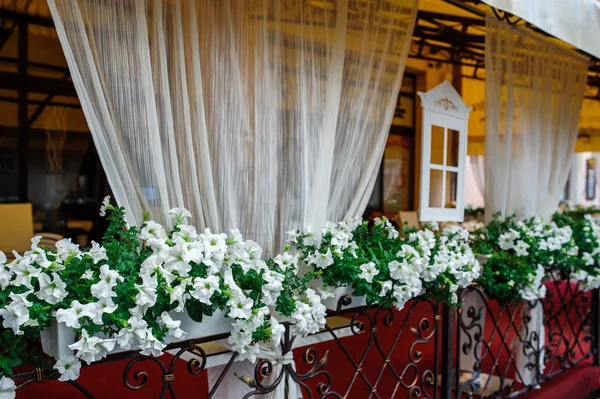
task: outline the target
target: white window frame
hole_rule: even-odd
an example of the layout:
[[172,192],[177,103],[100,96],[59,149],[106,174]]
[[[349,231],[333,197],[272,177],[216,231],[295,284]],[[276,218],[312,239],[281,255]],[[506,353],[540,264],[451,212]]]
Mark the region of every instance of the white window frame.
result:
[[[464,101],[450,83],[450,82],[446,81],[426,93],[418,92],[423,110],[422,125],[421,174],[419,220],[426,222],[445,222],[449,221],[462,222],[464,218],[464,187],[467,143],[468,137],[468,119],[471,108]],[[443,165],[431,164],[431,134],[433,125],[444,128],[443,157]],[[429,205],[430,185],[430,174],[432,169],[442,171],[441,207],[433,207]],[[457,173],[456,190],[456,208],[447,208],[443,207],[449,202],[446,198],[446,172],[453,172]],[[457,166],[447,166],[448,154],[448,129],[458,131],[458,158]]]

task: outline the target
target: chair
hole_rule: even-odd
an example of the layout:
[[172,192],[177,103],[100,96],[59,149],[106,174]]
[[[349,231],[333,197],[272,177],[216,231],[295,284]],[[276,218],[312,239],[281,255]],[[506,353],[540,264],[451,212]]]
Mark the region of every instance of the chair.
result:
[[421,230],[421,224],[419,221],[417,211],[399,211],[396,217],[396,220],[400,228],[404,228],[406,222],[409,227],[414,227]]
[[36,236],[40,236],[42,237],[38,245],[39,247],[46,248],[49,250],[55,250],[56,248],[56,243],[65,237],[61,236],[63,235],[53,233],[45,232],[36,232],[35,234]]
[[0,250],[7,254],[11,254],[13,250],[21,253],[31,248],[31,240],[34,231],[33,226],[33,216],[31,203],[18,203],[16,204],[0,204],[0,220],[2,221],[0,231]]

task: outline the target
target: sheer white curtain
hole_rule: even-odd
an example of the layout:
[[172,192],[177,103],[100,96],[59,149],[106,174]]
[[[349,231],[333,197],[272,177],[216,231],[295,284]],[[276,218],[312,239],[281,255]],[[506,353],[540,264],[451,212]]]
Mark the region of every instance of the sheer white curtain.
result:
[[269,256],[282,249],[285,231],[306,225],[319,227],[323,222],[361,215],[370,197],[393,115],[416,16],[418,0],[386,0],[370,2],[355,0],[322,1],[270,0],[189,1],[183,0],[47,0],[92,135],[117,202],[128,209],[128,221],[140,223],[144,209],[160,222],[167,223],[167,211],[173,206],[184,206],[192,211],[197,225],[222,232],[237,227],[246,237],[259,242]]
[[470,155],[469,158],[471,165],[477,188],[482,196],[485,196],[485,155]]
[[503,216],[514,214],[528,216],[538,215],[547,218],[555,211],[566,182],[577,135],[577,129],[588,69],[588,60],[574,52],[569,52],[543,41],[522,29],[489,18],[486,22],[486,106],[485,167],[486,218],[500,211]]
[[[490,219],[499,211],[503,217],[514,214],[521,216],[540,216],[548,220],[557,207],[569,173],[576,140],[578,123],[587,76],[588,60],[574,52],[566,51],[536,37],[522,29],[488,18],[486,22],[485,63],[486,105],[485,166],[485,180],[486,220]],[[523,318],[528,321],[516,343],[517,365],[522,382],[529,385],[536,384],[538,373],[543,372],[543,358],[544,334],[542,305],[538,303],[533,309],[524,312]],[[534,334],[538,336],[538,348],[528,348],[522,343]],[[533,364],[539,355],[540,369],[528,366]]]
[[281,248],[286,230],[308,224],[319,227],[326,219],[335,220],[361,215],[370,195],[391,121],[416,14],[417,0],[367,2],[348,0],[327,2],[252,0],[218,1],[114,0],[48,1],[85,115],[117,202],[127,208],[129,222],[141,222],[143,210],[149,210],[153,218],[167,223],[167,210],[177,205],[190,208],[199,226],[225,232],[234,227],[261,244],[269,255]]

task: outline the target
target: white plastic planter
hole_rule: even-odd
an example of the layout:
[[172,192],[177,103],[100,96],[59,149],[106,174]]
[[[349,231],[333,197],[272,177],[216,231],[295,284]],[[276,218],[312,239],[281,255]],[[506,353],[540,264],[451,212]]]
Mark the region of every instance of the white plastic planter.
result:
[[[181,329],[187,333],[186,339],[194,339],[229,333],[232,329],[232,319],[225,316],[225,311],[216,310],[212,316],[203,316],[202,322],[199,323],[191,319],[187,313],[183,312],[179,313],[172,311],[169,314],[173,320],[177,320],[181,321],[180,329]],[[178,342],[179,341],[169,336],[165,342],[168,343]]]
[[338,304],[341,298],[345,295],[351,295],[351,302],[348,306],[342,306],[340,310],[343,310],[366,306],[366,298],[363,296],[355,296],[350,294],[355,290],[351,287],[344,286],[336,288],[333,297],[327,298],[323,303],[326,308],[330,310],[337,310]]
[[[226,316],[224,311],[216,310],[212,316],[204,316],[202,322],[198,323],[192,320],[187,313],[170,312],[170,316],[175,320],[181,320],[180,328],[187,333],[185,340],[191,339],[195,339],[224,334],[230,332],[232,328],[232,320]],[[57,359],[64,356],[73,355],[74,351],[68,347],[77,341],[77,338],[73,328],[68,327],[63,323],[59,323],[53,320],[48,328],[42,331],[41,336],[42,349],[44,353]],[[181,341],[172,337],[167,337],[163,343],[168,344]],[[117,353],[126,351],[117,345],[111,353]],[[137,350],[137,347],[133,347],[132,350]]]
[[52,320],[49,327],[41,332],[41,343],[43,352],[57,359],[64,356],[73,355],[74,351],[67,346],[76,342],[76,335],[73,329],[67,326],[63,323],[59,323],[55,320]]

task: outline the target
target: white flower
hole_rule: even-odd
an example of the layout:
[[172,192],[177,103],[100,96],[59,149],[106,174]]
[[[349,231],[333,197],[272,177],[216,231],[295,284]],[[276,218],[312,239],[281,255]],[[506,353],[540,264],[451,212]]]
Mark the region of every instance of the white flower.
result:
[[41,273],[38,279],[40,290],[35,294],[38,298],[45,301],[50,304],[56,304],[63,300],[68,294],[66,290],[66,283],[62,281],[59,275],[52,271],[52,279],[45,273]]
[[194,291],[190,294],[200,302],[208,305],[212,305],[210,299],[215,292],[221,292],[219,288],[219,279],[216,275],[211,275],[206,278],[195,278],[193,283]]
[[247,360],[251,362],[251,363],[255,363],[258,356],[259,356],[260,352],[260,345],[257,343],[253,345],[249,345],[243,348],[244,349],[240,351],[240,354],[238,358],[240,361],[245,360]]
[[104,248],[99,244],[92,240],[91,245],[92,243],[92,248],[89,250],[88,255],[93,258],[92,259],[94,263],[95,264],[96,264],[102,260],[108,260],[105,248]]
[[110,267],[106,264],[100,267],[100,271],[99,282],[91,286],[91,292],[94,297],[99,299],[102,298],[109,298],[117,295],[111,289],[118,284],[118,281],[123,282],[124,280],[117,271],[108,269]]
[[251,298],[246,297],[243,295],[239,295],[230,299],[228,303],[229,309],[229,317],[233,318],[242,319],[247,319],[251,317],[252,311],[253,302]]
[[4,252],[2,251],[0,251],[0,266],[2,266],[7,263],[7,258]]
[[177,306],[174,310],[177,312],[181,312],[184,310],[186,302],[190,298],[190,294],[187,291],[187,287],[189,283],[189,280],[183,279],[180,284],[173,288],[169,290],[170,304],[177,302]]
[[88,364],[96,362],[106,356],[111,351],[114,349],[116,342],[115,338],[107,339],[103,339],[96,337],[89,337],[87,330],[81,330],[81,339],[73,344],[69,345],[69,348],[78,352],[74,356],[84,361]]
[[297,255],[292,255],[287,252],[282,253],[284,254],[278,254],[273,260],[280,268],[284,272],[289,268],[297,269],[298,259]]
[[180,320],[175,321],[171,317],[167,312],[162,312],[161,316],[161,321],[164,326],[167,327],[169,335],[176,339],[185,339],[187,333],[179,328],[181,324]]
[[178,241],[175,246],[171,247],[169,251],[169,256],[165,261],[165,269],[172,273],[176,273],[182,277],[187,277],[189,272],[192,270],[191,262],[199,263],[203,260],[203,255],[201,245],[197,242],[192,242]]
[[181,241],[182,242],[191,242],[198,239],[198,235],[194,226],[181,224],[177,226],[179,230],[173,233],[172,241],[176,243]]
[[158,283],[156,277],[151,276],[148,274],[141,274],[142,284],[135,284],[135,286],[138,290],[138,294],[136,296],[136,305],[140,306],[141,308],[146,309],[152,306],[156,303],[157,297],[156,291],[158,286]]
[[85,271],[81,276],[82,279],[86,279],[90,280],[94,278],[94,275],[92,269]]
[[14,399],[16,395],[16,386],[14,382],[11,378],[5,377],[3,376],[0,380],[0,399]]
[[357,276],[365,280],[371,284],[375,275],[379,274],[379,270],[376,267],[374,262],[369,262],[360,266],[361,273]]
[[390,290],[392,289],[393,285],[392,281],[386,281],[382,283],[382,285],[381,290],[379,295],[382,297],[385,297]]
[[501,249],[506,250],[512,249],[514,245],[514,235],[508,232],[507,233],[503,233],[499,238],[499,245]]
[[66,309],[58,309],[56,312],[56,319],[59,323],[63,323],[67,326],[73,328],[80,328],[81,326],[78,320],[83,317],[88,317],[93,320],[96,317],[97,309],[95,304],[88,304],[82,305],[79,301],[75,300],[70,303],[70,308]]
[[334,262],[332,254],[330,249],[328,247],[327,250],[324,254],[318,251],[317,251],[313,254],[310,260],[310,263],[315,265],[315,266],[319,268],[324,269],[333,264]]
[[153,335],[151,329],[148,329],[146,338],[141,342],[140,346],[141,352],[140,350],[141,355],[158,357],[162,355],[163,351],[166,346],[156,339]]
[[106,211],[107,209],[110,205],[110,196],[106,196],[103,200],[100,209],[100,216],[102,217],[106,216]]
[[[0,263],[0,290],[2,290],[6,289],[9,285],[13,275],[11,271],[10,270],[5,268],[5,263],[1,262]],[[0,251],[0,259],[3,255],[4,256],[4,260],[6,260],[5,254]],[[1,258],[0,261],[2,260]]]
[[518,240],[514,246],[515,253],[519,256],[525,256],[529,255],[527,250],[530,246],[530,245],[521,240]]
[[271,337],[271,341],[275,347],[279,346],[282,340],[283,335],[285,332],[285,326],[279,323],[278,320],[273,317],[270,318]]
[[582,256],[583,261],[584,259],[585,265],[594,265],[595,262],[592,256],[592,255],[587,252],[584,252]]
[[192,217],[191,213],[186,209],[184,208],[173,207],[169,212],[171,218],[177,226],[178,225],[182,224],[186,225],[187,223],[187,219]]
[[39,277],[41,270],[31,265],[31,258],[27,257],[21,257],[13,262],[12,265],[13,265],[12,270],[14,273],[15,277],[12,283],[15,286],[24,286],[29,289],[33,288],[31,281],[33,277]]
[[156,222],[151,220],[144,224],[140,232],[139,237],[141,240],[146,241],[152,238],[157,239],[163,239],[167,238],[167,233],[163,226]]
[[403,269],[408,267],[408,263],[407,263],[406,259],[403,259],[401,263],[395,260],[390,262],[389,261],[388,267],[390,274],[391,278],[395,280],[401,280],[404,273]]
[[232,324],[232,329],[231,334],[228,338],[228,342],[232,345],[232,349],[236,351],[241,352],[246,347],[252,343],[252,333],[242,328],[243,324],[239,322]]
[[114,312],[118,307],[112,300],[112,298],[101,298],[98,302],[87,304],[90,306],[95,306],[95,311],[96,311],[95,315],[92,320],[94,324],[99,325],[103,325],[103,317],[104,313],[110,314]]
[[74,356],[71,355],[62,357],[57,361],[53,367],[55,369],[61,374],[59,381],[66,381],[75,380],[80,377],[81,362]]
[[64,238],[66,239],[59,240],[55,245],[58,257],[60,260],[65,261],[70,257],[74,257],[81,258],[82,254],[79,249],[79,245],[72,243],[72,240],[69,238]]
[[4,318],[2,324],[4,328],[12,328],[15,335],[23,335],[23,331],[20,330],[20,327],[31,321],[30,318],[29,308],[33,304],[27,300],[27,296],[31,294],[33,290],[20,294],[11,293],[9,296],[12,300],[12,302],[0,310],[0,317]]

